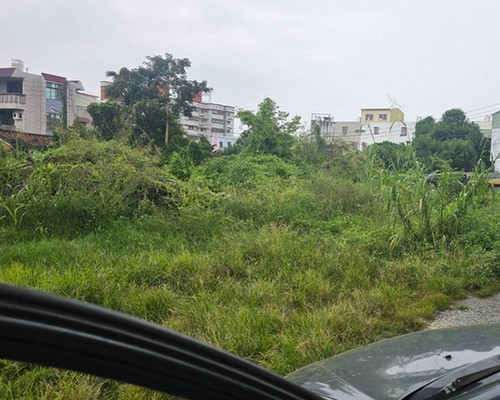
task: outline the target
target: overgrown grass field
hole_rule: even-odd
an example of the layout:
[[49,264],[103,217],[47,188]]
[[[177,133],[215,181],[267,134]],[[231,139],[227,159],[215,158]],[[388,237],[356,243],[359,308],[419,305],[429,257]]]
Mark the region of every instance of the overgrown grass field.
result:
[[[488,186],[483,170],[465,184],[445,173],[433,184],[417,166],[401,172],[375,168],[369,161],[346,157],[341,169],[333,165],[314,168],[268,156],[219,156],[192,170],[188,180],[179,180],[169,166],[164,166],[147,153],[112,142],[107,143],[74,141],[60,148],[22,158],[4,157],[0,162],[0,281],[87,301],[155,322],[229,351],[283,375],[305,365],[376,340],[420,329],[438,312],[469,293],[487,295],[497,290],[500,273],[500,203]],[[159,399],[163,396],[142,389],[82,375],[18,363],[0,361],[0,392],[3,398],[44,399]]]

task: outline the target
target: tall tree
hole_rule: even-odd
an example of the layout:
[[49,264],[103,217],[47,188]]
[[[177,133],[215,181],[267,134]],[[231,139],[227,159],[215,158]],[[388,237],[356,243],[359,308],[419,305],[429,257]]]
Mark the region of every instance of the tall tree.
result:
[[265,98],[258,106],[257,112],[246,110],[239,111],[237,115],[246,129],[243,133],[238,141],[237,146],[241,146],[242,152],[246,153],[275,155],[280,157],[289,159],[292,155],[292,148],[296,140],[294,136],[300,126],[300,117],[296,116],[288,121],[289,114],[280,110],[274,101],[269,98]]
[[146,109],[150,112],[155,108],[163,108],[165,116],[163,120],[164,127],[163,132],[163,141],[166,145],[169,140],[169,128],[171,116],[175,118],[181,115],[191,115],[193,107],[192,100],[197,93],[209,91],[206,81],[191,81],[187,79],[187,69],[192,65],[188,58],[176,59],[170,54],[166,53],[164,57],[158,55],[154,56],[149,56],[142,66],[133,69],[121,68],[119,72],[108,71],[107,76],[113,78],[112,82],[106,89],[107,96],[115,100],[120,101],[137,115],[147,114]]

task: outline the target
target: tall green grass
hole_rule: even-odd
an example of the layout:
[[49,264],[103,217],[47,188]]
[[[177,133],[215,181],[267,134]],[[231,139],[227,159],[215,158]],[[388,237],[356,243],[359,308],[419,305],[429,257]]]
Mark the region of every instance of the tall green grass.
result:
[[379,186],[377,193],[379,200],[384,201],[395,231],[391,241],[391,248],[396,251],[398,247],[410,247],[414,249],[429,246],[436,248],[453,245],[454,240],[463,233],[473,228],[469,223],[468,215],[478,209],[494,202],[494,193],[489,186],[489,174],[480,163],[472,176],[468,177],[448,171],[429,175],[420,163],[413,161],[411,167],[403,171],[383,170],[372,178]]

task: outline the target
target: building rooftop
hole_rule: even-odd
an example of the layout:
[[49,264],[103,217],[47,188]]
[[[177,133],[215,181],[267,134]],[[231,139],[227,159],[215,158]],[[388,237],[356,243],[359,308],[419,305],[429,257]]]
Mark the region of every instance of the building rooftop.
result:
[[67,78],[59,76],[51,74],[45,73],[41,73],[42,77],[47,81],[59,83],[65,83]]
[[13,67],[9,67],[7,68],[0,68],[0,77],[11,77],[15,71],[17,69]]

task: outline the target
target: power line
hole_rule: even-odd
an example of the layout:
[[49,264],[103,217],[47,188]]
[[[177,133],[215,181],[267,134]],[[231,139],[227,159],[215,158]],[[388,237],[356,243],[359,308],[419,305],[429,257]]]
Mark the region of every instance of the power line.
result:
[[480,113],[478,113],[466,116],[470,119],[477,119],[482,117],[491,115],[497,111],[498,111],[498,108],[494,109]]
[[[473,112],[482,110],[497,106],[500,106],[500,103],[496,103],[488,106],[478,108],[467,111],[465,111],[465,114],[468,114]],[[497,108],[498,110],[498,107]]]

